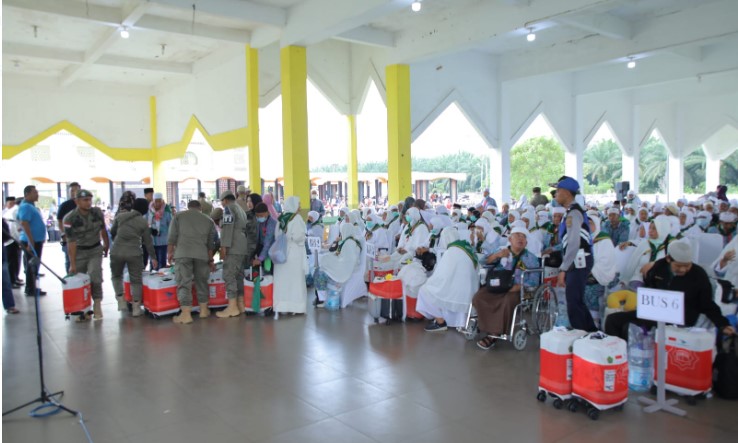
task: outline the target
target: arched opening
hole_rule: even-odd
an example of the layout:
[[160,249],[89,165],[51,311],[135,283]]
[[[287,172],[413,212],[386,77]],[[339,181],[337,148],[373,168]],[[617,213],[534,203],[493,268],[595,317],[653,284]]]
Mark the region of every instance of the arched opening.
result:
[[588,195],[595,195],[600,196],[613,193],[616,183],[622,180],[622,150],[614,136],[608,123],[604,122],[590,142],[584,152],[583,161],[584,178],[583,183],[584,193]]
[[544,194],[548,188],[547,184],[555,182],[565,173],[565,154],[563,146],[556,138],[552,127],[543,114],[540,114],[526,130],[511,150],[510,157],[511,196],[515,197],[525,195],[530,195],[533,187],[541,187]]
[[662,138],[658,130],[654,130],[647,141],[641,148],[639,158],[639,193],[646,194],[665,196],[668,184],[667,177],[667,169],[668,153]]

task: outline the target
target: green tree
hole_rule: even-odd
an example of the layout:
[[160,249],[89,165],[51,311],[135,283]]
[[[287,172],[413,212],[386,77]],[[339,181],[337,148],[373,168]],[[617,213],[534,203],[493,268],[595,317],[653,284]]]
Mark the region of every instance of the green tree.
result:
[[612,139],[603,140],[585,150],[583,160],[584,176],[584,193],[604,193],[615,188],[615,183],[621,180],[622,174],[622,154],[617,144]]
[[668,157],[666,149],[660,139],[651,136],[640,152],[639,170],[640,184],[639,190],[643,193],[666,193],[666,179],[667,161]]
[[[729,192],[735,192],[736,187],[738,187],[738,149],[720,163],[720,183],[729,186]],[[714,191],[713,188],[707,191]]]
[[564,173],[564,150],[558,142],[550,137],[537,137],[515,146],[511,152],[511,194],[516,198],[522,194],[531,195],[531,189],[536,186],[544,187],[549,183],[556,182]]
[[704,151],[700,148],[693,152],[684,159],[684,189],[686,193],[690,193],[703,194],[705,191],[706,169],[706,159]]

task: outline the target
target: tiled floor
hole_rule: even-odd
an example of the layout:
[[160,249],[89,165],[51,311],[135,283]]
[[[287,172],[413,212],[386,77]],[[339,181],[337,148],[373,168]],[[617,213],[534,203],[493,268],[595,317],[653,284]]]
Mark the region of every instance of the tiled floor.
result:
[[[604,412],[598,422],[592,422],[582,413],[573,414],[536,401],[538,363],[537,338],[532,338],[522,353],[503,343],[490,352],[481,351],[456,332],[428,334],[419,323],[374,325],[362,301],[341,312],[313,311],[305,317],[219,319],[211,318],[181,328],[167,319],[133,318],[116,312],[109,277],[106,281],[105,320],[80,325],[63,320],[59,283],[47,271],[41,286],[50,293],[41,299],[47,383],[51,390],[65,389],[64,404],[83,412],[94,442],[358,442],[449,443],[495,441],[544,442],[734,442],[738,436],[738,403],[712,398],[688,409],[688,417],[680,418],[663,413],[643,414],[632,395],[623,412]],[[6,315],[3,321],[3,411],[39,395],[34,322],[30,300],[16,294],[21,315]],[[1,423],[4,442],[81,442],[86,440],[77,420],[64,414],[38,419],[27,416],[28,409],[5,417]],[[45,262],[61,270],[61,249],[53,244],[44,249]]]

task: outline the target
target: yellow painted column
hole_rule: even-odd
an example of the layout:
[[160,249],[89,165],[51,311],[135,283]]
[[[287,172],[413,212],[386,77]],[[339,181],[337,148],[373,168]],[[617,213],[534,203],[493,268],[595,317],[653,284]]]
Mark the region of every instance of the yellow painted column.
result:
[[350,140],[348,156],[348,160],[347,175],[348,179],[347,206],[352,209],[356,209],[359,207],[358,190],[358,160],[357,149],[358,149],[357,136],[356,115],[349,115],[347,116],[350,128]]
[[410,71],[408,65],[388,65],[386,69],[386,82],[388,133],[388,195],[390,204],[394,204],[404,199],[412,194],[411,177],[411,125],[410,102]]
[[153,187],[156,192],[160,192],[166,195],[166,180],[163,161],[159,160],[158,150],[157,111],[156,96],[150,96],[150,124],[151,138],[152,160],[152,180],[151,187]]
[[259,126],[259,69],[258,50],[247,45],[246,52],[247,112],[249,135],[248,157],[249,163],[249,185],[251,190],[256,193],[262,194],[261,184],[260,161]]
[[282,120],[283,130],[283,153],[285,197],[289,197],[294,195],[299,197],[303,211],[309,210],[310,194],[307,106],[307,94],[306,90],[307,72],[306,47],[288,46],[281,49]]

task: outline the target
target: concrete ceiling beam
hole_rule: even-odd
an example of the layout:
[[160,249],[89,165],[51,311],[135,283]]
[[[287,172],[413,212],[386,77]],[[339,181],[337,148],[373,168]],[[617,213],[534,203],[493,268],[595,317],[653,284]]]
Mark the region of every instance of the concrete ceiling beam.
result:
[[[284,26],[287,22],[288,13],[285,9],[273,6],[242,0],[208,0],[195,3],[195,12],[201,12],[254,23],[273,26]],[[193,0],[151,0],[152,3],[184,9],[192,11],[193,6]]]
[[632,36],[632,32],[631,25],[626,21],[617,17],[606,13],[600,14],[577,16],[565,16],[554,20],[561,24],[571,26],[588,32],[592,32],[606,37],[620,40],[621,39],[629,40]]
[[354,43],[380,47],[394,47],[395,42],[395,38],[393,33],[367,26],[361,26],[336,36],[335,39]]

